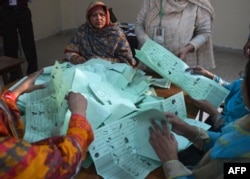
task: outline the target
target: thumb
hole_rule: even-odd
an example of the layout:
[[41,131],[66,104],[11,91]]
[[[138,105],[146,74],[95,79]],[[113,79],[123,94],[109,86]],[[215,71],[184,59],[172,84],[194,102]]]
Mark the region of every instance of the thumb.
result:
[[46,88],[46,85],[44,84],[39,84],[41,85],[36,85],[34,86],[34,90],[42,89]]

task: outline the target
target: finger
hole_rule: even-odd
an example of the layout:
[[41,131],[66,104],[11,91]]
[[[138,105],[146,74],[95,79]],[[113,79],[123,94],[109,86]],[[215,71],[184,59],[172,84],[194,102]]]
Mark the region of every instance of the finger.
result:
[[43,71],[43,69],[41,69],[35,72],[30,74],[29,77],[34,78],[38,77]]
[[186,68],[185,71],[186,72],[194,70],[193,69],[193,67],[188,67],[190,68]]
[[152,127],[149,127],[150,138],[148,139],[153,140],[155,138],[157,138],[157,136]]
[[171,140],[175,141],[176,143],[177,141],[174,134],[172,133],[170,133],[170,136]]
[[160,134],[162,130],[161,129],[159,125],[154,121],[156,120],[151,120],[151,122],[155,130],[156,134]]
[[175,114],[168,112],[166,112],[165,115],[167,118],[172,118],[176,116]]
[[41,84],[39,85],[35,85],[34,88],[35,90],[42,89],[46,88],[46,85],[45,84]]
[[161,123],[163,127],[163,132],[162,132],[164,136],[169,136],[170,132],[166,121],[164,120],[162,120]]

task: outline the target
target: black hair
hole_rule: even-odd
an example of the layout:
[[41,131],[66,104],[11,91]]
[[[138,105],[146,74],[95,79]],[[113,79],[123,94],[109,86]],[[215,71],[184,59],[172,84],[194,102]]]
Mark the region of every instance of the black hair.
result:
[[245,76],[244,81],[246,89],[247,97],[250,104],[250,59],[249,59],[246,65],[245,70]]

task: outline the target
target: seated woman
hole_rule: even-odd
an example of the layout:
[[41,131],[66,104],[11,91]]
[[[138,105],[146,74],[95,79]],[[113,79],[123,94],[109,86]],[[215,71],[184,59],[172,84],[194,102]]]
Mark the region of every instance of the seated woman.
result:
[[201,100],[193,100],[194,104],[200,109],[205,112],[209,114],[209,116],[205,122],[210,124],[212,126],[211,130],[216,131],[220,130],[222,126],[234,121],[239,118],[240,118],[249,113],[249,111],[245,106],[242,95],[241,87],[243,79],[242,77],[230,83],[224,80],[223,79],[200,66],[194,66],[196,67],[191,67],[186,70],[191,71],[192,74],[197,74],[202,75],[210,79],[211,79],[220,84],[230,91],[229,95],[227,97],[224,102],[224,106],[222,112],[220,112],[211,104],[207,101]]
[[[164,173],[166,178],[182,178],[180,179],[189,178],[200,178],[204,179],[219,178],[223,178],[224,172],[224,163],[228,162],[237,163],[250,163],[250,158],[249,154],[250,148],[250,115],[248,114],[234,122],[230,123],[222,128],[221,132],[206,131],[194,126],[189,125],[180,119],[175,115],[171,113],[166,113],[166,116],[172,125],[172,131],[189,139],[199,149],[208,151],[198,164],[191,170],[184,166],[178,159],[177,148],[178,144],[173,134],[172,135],[167,126],[166,121],[162,121],[162,128],[154,121],[152,121],[153,127],[149,129],[150,135],[149,141],[163,164]],[[244,79],[242,83],[242,93],[244,102],[247,108],[250,108],[250,59],[246,66]]]
[[[34,82],[38,76],[43,72],[41,70],[32,74],[19,85],[12,90],[13,91],[8,90],[3,93],[0,102],[0,147],[1,151],[0,160],[0,178],[72,178],[77,172],[81,163],[85,158],[88,147],[93,140],[93,132],[89,123],[85,118],[86,114],[87,102],[85,98],[79,93],[70,92],[67,97],[69,110],[71,111],[71,115],[68,130],[66,136],[55,136],[34,143],[30,143],[22,139],[24,135],[24,127],[23,122],[20,118],[20,112],[17,107],[16,103],[17,97],[23,93],[43,88],[43,85],[34,85]],[[2,89],[0,85],[0,93]],[[33,119],[25,119],[29,121]]]
[[137,63],[134,58],[128,42],[125,35],[118,25],[110,23],[110,14],[106,5],[99,1],[91,2],[87,10],[86,16],[87,22],[80,26],[71,39],[65,50],[65,58],[69,61],[74,64],[78,64],[83,63],[88,60],[92,58],[99,57],[108,60],[108,61],[126,63],[133,66]]

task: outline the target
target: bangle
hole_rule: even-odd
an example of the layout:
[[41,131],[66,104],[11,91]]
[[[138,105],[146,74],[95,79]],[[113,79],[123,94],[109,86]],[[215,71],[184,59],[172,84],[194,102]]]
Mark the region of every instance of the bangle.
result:
[[212,80],[214,80],[216,75],[213,73],[212,74]]
[[200,138],[200,134],[201,132],[200,127],[196,127],[197,131],[197,136],[192,140],[190,141],[194,143],[196,141]]

